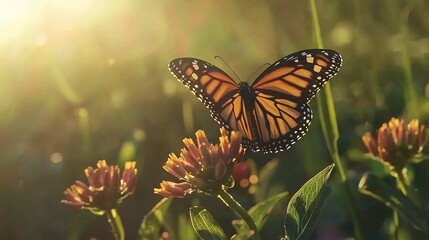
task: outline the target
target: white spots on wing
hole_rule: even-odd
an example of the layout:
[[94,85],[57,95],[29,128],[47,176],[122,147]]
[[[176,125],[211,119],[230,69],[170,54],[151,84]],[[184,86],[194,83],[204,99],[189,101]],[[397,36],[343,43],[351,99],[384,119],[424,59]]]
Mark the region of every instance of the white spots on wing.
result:
[[316,64],[315,66],[314,64],[313,70],[318,73],[321,71],[322,67]]
[[259,140],[253,141],[243,138],[243,147],[251,150],[255,152],[261,151],[265,153],[275,153],[279,151],[287,150],[294,144],[298,141],[308,132],[308,128],[311,123],[312,115],[311,110],[307,104],[302,104],[299,109],[302,113],[301,118],[297,119],[299,123],[297,128],[293,129],[287,134],[277,139],[273,140],[269,142],[263,142]]

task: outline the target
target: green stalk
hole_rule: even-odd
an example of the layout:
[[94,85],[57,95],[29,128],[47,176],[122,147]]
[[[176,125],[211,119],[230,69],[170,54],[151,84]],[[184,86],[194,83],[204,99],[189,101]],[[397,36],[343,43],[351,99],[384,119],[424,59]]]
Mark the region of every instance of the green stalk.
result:
[[254,240],[261,240],[257,227],[254,221],[244,208],[227,192],[223,189],[221,190],[220,190],[218,194],[218,198],[222,200],[228,207],[232,208],[234,212],[244,220],[248,226],[254,233],[253,238],[254,236]]
[[[404,76],[405,86],[405,93],[408,100],[407,105],[409,115],[410,114],[413,116],[419,116],[418,105],[418,95],[414,83],[412,70],[411,63],[405,42],[404,41],[401,49],[402,59],[402,65]],[[401,15],[401,27],[400,31],[407,41],[408,33],[408,29],[407,22],[409,14],[409,8],[406,8]]]
[[[337,142],[339,138],[338,123],[337,125],[336,114],[330,84],[328,83],[318,95],[317,99],[318,111],[320,115],[320,119],[323,133],[331,156],[339,171],[344,194],[346,199],[347,206],[353,220],[355,235],[358,240],[363,240],[364,236],[362,230],[356,205],[352,195],[352,190],[346,175],[346,167],[344,162],[342,162],[339,156]],[[314,39],[318,48],[323,48],[323,45],[320,28],[315,0],[310,0],[310,6],[313,24],[313,33]]]
[[[396,182],[396,188],[400,190],[406,197],[407,195],[407,189],[405,185],[405,180],[401,170],[396,170],[395,168],[396,175],[397,173]],[[399,240],[399,214],[397,209],[396,208],[392,208],[393,212],[393,223],[394,231],[393,229],[394,238],[395,240]]]
[[409,180],[407,175],[406,174],[406,168],[405,168],[401,170],[397,170],[396,172],[398,176],[396,179],[397,181],[397,188],[414,203],[417,207],[421,208],[422,204],[418,195],[412,184]]
[[77,112],[79,124],[79,130],[81,141],[82,151],[83,157],[84,155],[83,160],[88,161],[89,158],[90,160],[90,155],[89,157],[91,147],[90,144],[90,124],[89,113],[87,109],[83,107],[80,107]]
[[418,106],[418,102],[416,90],[414,85],[412,72],[411,65],[407,49],[406,50],[405,45],[402,50],[402,65],[404,73],[405,84],[406,88],[406,94],[408,101],[407,108],[408,106],[409,113],[413,116],[417,116],[419,115]]
[[399,215],[397,210],[395,209],[393,209],[393,217],[394,233],[394,238],[395,240],[399,240]]
[[125,236],[123,225],[120,217],[116,210],[117,209],[111,209],[110,211],[106,211],[106,215],[109,223],[111,227],[115,240],[124,240]]

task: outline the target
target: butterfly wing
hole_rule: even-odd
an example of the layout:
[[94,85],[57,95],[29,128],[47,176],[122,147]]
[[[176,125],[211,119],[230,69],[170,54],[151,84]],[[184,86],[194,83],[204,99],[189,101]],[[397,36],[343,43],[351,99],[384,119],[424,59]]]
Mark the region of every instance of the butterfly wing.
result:
[[[254,151],[272,152],[287,149],[304,135],[307,131],[312,118],[312,112],[308,103],[326,82],[338,72],[342,62],[341,56],[333,50],[312,49],[297,52],[280,59],[265,70],[255,81],[250,88],[245,82],[239,85],[220,69],[205,61],[193,58],[178,58],[169,63],[169,68],[173,75],[188,87],[210,110],[212,117],[227,129],[233,129],[239,131],[243,134],[243,146]],[[250,93],[248,95],[242,95],[239,90]]]
[[331,78],[338,72],[342,62],[341,56],[336,52],[332,50],[316,49],[310,49],[297,52],[289,55],[277,61],[264,71],[255,81],[252,86],[256,96],[254,108],[255,128],[259,137],[257,141],[244,143],[250,145],[250,148],[255,151],[272,152],[287,149],[304,135],[307,131],[312,118],[312,112],[308,105],[308,103],[325,84]]
[[225,72],[213,65],[200,59],[190,58],[179,58],[170,62],[169,67],[172,74],[180,81],[191,90],[191,91],[209,109],[213,118],[219,123],[229,130],[233,129],[241,132],[244,134],[250,134],[248,118],[245,113],[246,109],[244,105],[242,97],[239,93],[238,84],[228,76]]

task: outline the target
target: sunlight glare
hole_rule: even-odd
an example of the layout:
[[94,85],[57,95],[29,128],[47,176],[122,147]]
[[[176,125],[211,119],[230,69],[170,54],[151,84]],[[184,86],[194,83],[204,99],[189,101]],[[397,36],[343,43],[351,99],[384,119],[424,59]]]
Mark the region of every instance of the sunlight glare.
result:
[[[45,32],[49,32],[51,27],[58,28],[67,28],[74,25],[78,25],[87,20],[94,17],[94,10],[99,10],[98,5],[100,1],[89,1],[79,0],[71,1],[67,0],[53,1],[43,1],[21,0],[10,1],[8,0],[0,0],[0,28],[2,32],[0,36],[0,42],[12,41],[16,39],[25,40],[28,34],[32,35],[38,45],[43,44],[46,40]],[[65,25],[60,27],[59,25]]]
[[7,1],[9,0],[0,0],[0,29],[2,30],[2,34],[0,36],[0,41],[7,39],[16,37],[22,34],[28,27],[33,21],[40,13],[41,8],[36,5],[35,1],[27,0]]

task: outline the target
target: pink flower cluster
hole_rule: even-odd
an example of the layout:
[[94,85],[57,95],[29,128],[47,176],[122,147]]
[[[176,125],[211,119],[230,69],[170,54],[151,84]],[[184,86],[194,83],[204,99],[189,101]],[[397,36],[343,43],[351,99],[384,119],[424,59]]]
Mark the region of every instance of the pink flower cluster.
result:
[[363,135],[362,140],[369,152],[376,157],[380,157],[387,166],[396,168],[397,169],[402,169],[409,160],[416,155],[421,153],[426,141],[426,125],[420,125],[417,119],[412,120],[407,126],[403,119],[392,118],[388,123],[384,123],[378,130],[376,137],[373,137],[371,133],[368,132]]
[[180,157],[176,156],[174,153],[170,154],[168,159],[163,168],[182,182],[178,183],[167,181],[162,181],[159,188],[154,189],[154,192],[165,197],[183,197],[192,190],[199,190],[208,193],[221,186],[228,186],[228,182],[230,182],[233,165],[243,159],[244,151],[241,145],[241,135],[237,132],[232,130],[229,136],[225,128],[220,129],[221,136],[219,145],[214,145],[209,142],[204,131],[200,130],[196,132],[197,146],[192,139],[184,139],[183,141],[186,147],[181,150]]
[[100,160],[97,164],[97,168],[88,167],[85,171],[89,185],[87,185],[81,181],[77,181],[64,192],[66,199],[61,201],[63,203],[72,207],[79,209],[85,208],[102,214],[106,211],[116,208],[121,201],[128,196],[133,194],[134,192],[137,180],[137,171],[135,162],[126,162],[122,176],[120,176],[120,170],[118,166],[111,166],[107,165],[105,160]]

